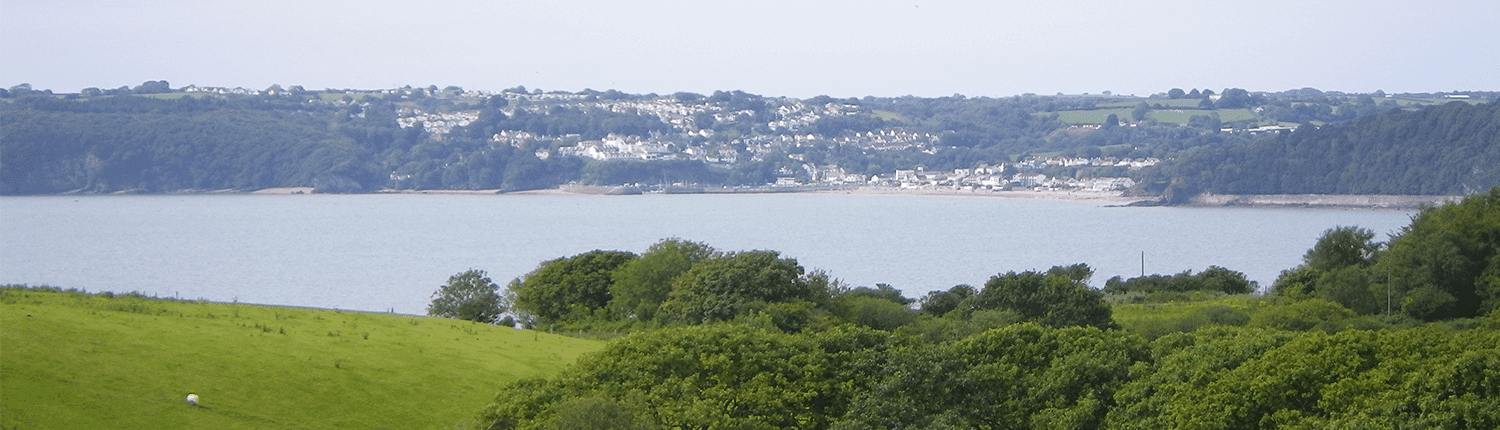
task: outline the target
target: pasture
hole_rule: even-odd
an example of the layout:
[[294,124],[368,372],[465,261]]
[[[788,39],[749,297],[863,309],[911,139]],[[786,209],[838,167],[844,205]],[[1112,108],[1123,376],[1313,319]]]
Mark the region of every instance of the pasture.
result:
[[[550,376],[585,353],[601,349],[603,342],[448,319],[329,310],[171,300],[132,296],[110,297],[5,286],[0,295],[0,428],[436,428],[456,426],[489,403],[502,385],[520,378]],[[185,403],[189,393],[200,395],[199,408]]]

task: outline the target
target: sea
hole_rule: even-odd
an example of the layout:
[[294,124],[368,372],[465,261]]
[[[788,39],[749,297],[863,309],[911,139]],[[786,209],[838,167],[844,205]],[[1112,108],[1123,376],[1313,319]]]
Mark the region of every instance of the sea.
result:
[[887,284],[914,298],[962,284],[980,287],[995,274],[1085,263],[1096,271],[1089,284],[1100,289],[1108,278],[1205,270],[1210,264],[1242,272],[1266,290],[1281,271],[1295,267],[1324,231],[1339,226],[1363,226],[1384,240],[1408,224],[1415,211],[1374,209],[1123,207],[1097,202],[911,195],[775,194],[595,195],[429,195],[405,194],[311,195],[210,194],[0,197],[0,282],[188,299],[423,315],[432,295],[450,276],[479,268],[501,286],[534,270],[540,263],[597,249],[640,253],[661,239],[676,238],[705,243],[721,251],[775,250],[811,271],[820,270],[853,287]]

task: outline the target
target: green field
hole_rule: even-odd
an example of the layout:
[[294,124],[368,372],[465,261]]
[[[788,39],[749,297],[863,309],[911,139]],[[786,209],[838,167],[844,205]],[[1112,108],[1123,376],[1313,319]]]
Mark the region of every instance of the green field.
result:
[[1139,103],[1143,101],[1152,106],[1159,104],[1166,108],[1196,108],[1201,103],[1201,99],[1144,99],[1146,100],[1123,101],[1097,104],[1096,106],[1100,108],[1128,108],[1132,109],[1139,105]]
[[[447,319],[340,311],[90,295],[8,287],[0,290],[0,428],[438,428],[460,425],[490,402],[502,385],[519,378],[552,375],[582,354],[603,348],[602,342]],[[191,407],[183,401],[189,392],[201,396],[201,407]]]
[[1252,317],[1271,304],[1267,298],[1248,295],[1225,295],[1218,293],[1195,292],[1183,294],[1182,300],[1148,303],[1131,303],[1113,296],[1111,307],[1113,319],[1124,329],[1150,337],[1163,331],[1172,329],[1174,325],[1191,317],[1194,313],[1213,307],[1224,306]]
[[[1249,109],[1235,109],[1213,110],[1183,108],[1181,109],[1153,109],[1148,114],[1148,118],[1161,122],[1183,124],[1187,123],[1190,117],[1196,115],[1208,115],[1213,112],[1218,112],[1221,122],[1230,122],[1244,120],[1254,120],[1259,117]],[[1060,111],[1056,112],[1059,121],[1068,124],[1102,124],[1110,114],[1114,114],[1123,123],[1131,122],[1131,115],[1133,108],[1116,108],[1108,109]],[[1052,112],[1041,112],[1036,115],[1048,115]]]
[[1254,120],[1258,118],[1256,114],[1248,109],[1226,109],[1213,111],[1201,109],[1164,109],[1160,110],[1153,110],[1149,112],[1147,117],[1156,121],[1183,124],[1187,123],[1192,116],[1199,115],[1208,115],[1213,112],[1218,112],[1221,122],[1225,123],[1244,120]]
[[[1077,110],[1069,111],[1059,111],[1055,112],[1058,116],[1058,121],[1068,124],[1102,124],[1110,114],[1115,114],[1121,123],[1130,122],[1131,114],[1132,109],[1126,108],[1118,109]],[[1037,115],[1044,115],[1051,114],[1050,112],[1042,112]]]

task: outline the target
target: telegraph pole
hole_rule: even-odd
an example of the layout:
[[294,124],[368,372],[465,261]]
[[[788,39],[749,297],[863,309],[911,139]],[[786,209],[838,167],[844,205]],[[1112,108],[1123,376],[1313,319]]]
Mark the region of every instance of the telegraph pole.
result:
[[1392,305],[1392,294],[1391,273],[1387,271],[1388,279],[1387,283],[1388,295],[1387,317],[1387,321],[1389,321],[1391,317]]

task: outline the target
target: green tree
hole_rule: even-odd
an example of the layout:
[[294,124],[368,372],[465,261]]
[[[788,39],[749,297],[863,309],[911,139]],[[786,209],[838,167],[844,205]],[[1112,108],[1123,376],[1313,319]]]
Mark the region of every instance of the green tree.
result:
[[1150,110],[1150,106],[1146,102],[1142,101],[1132,110],[1131,115],[1132,120],[1138,122],[1145,120]]
[[539,268],[525,276],[517,286],[519,291],[514,291],[516,308],[538,318],[538,323],[567,323],[591,317],[610,302],[613,270],[637,258],[632,252],[595,250],[570,257],[560,258],[542,263]]
[[1352,266],[1366,266],[1371,263],[1382,244],[1372,241],[1375,233],[1365,228],[1339,226],[1325,231],[1315,245],[1303,257],[1304,264],[1314,270],[1325,271]]
[[1091,326],[1103,329],[1118,328],[1111,316],[1111,309],[1104,299],[1102,294],[1086,285],[1087,280],[1093,272],[1085,263],[1072,266],[1054,267],[1045,273],[1030,271],[1018,273],[1012,272],[992,277],[975,297],[971,298],[968,308],[973,310],[994,309],[1010,310],[1019,313],[1026,320],[1054,327]]
[[623,316],[646,320],[652,319],[661,303],[666,301],[672,290],[672,281],[689,270],[696,263],[713,257],[717,251],[705,244],[673,238],[663,240],[651,246],[640,257],[624,264],[614,271],[610,307]]
[[1455,204],[1424,207],[1400,233],[1391,239],[1388,251],[1381,254],[1378,263],[1372,268],[1377,282],[1384,274],[1392,279],[1396,303],[1407,315],[1426,320],[1479,316],[1500,308],[1500,186],[1495,186],[1486,192],[1470,196]]
[[815,301],[816,297],[806,281],[800,278],[805,270],[793,259],[783,259],[774,251],[748,251],[727,254],[697,263],[673,282],[673,289],[667,301],[663,303],[659,311],[658,319],[696,324],[734,319],[745,307],[756,302],[791,302],[797,300]]
[[846,320],[860,326],[889,331],[911,324],[917,320],[918,313],[901,304],[885,299],[869,296],[853,296],[846,298],[842,296],[839,300],[840,315]]
[[450,318],[489,323],[494,322],[506,309],[501,303],[501,299],[498,293],[499,286],[486,276],[485,272],[471,269],[450,277],[445,285],[441,286],[432,296],[432,300],[427,309],[427,315],[432,316]]
[[928,293],[921,301],[921,311],[930,315],[940,317],[945,315],[954,310],[959,309],[962,302],[978,292],[971,286],[966,284],[962,284],[953,287],[945,291],[933,291]]
[[1243,273],[1217,266],[1212,266],[1197,275],[1202,290],[1223,292],[1227,294],[1249,294],[1255,292],[1255,285],[1247,279]]
[[1168,98],[1173,99],[1179,99],[1183,98],[1187,95],[1182,89],[1178,88],[1171,88],[1167,93]]

